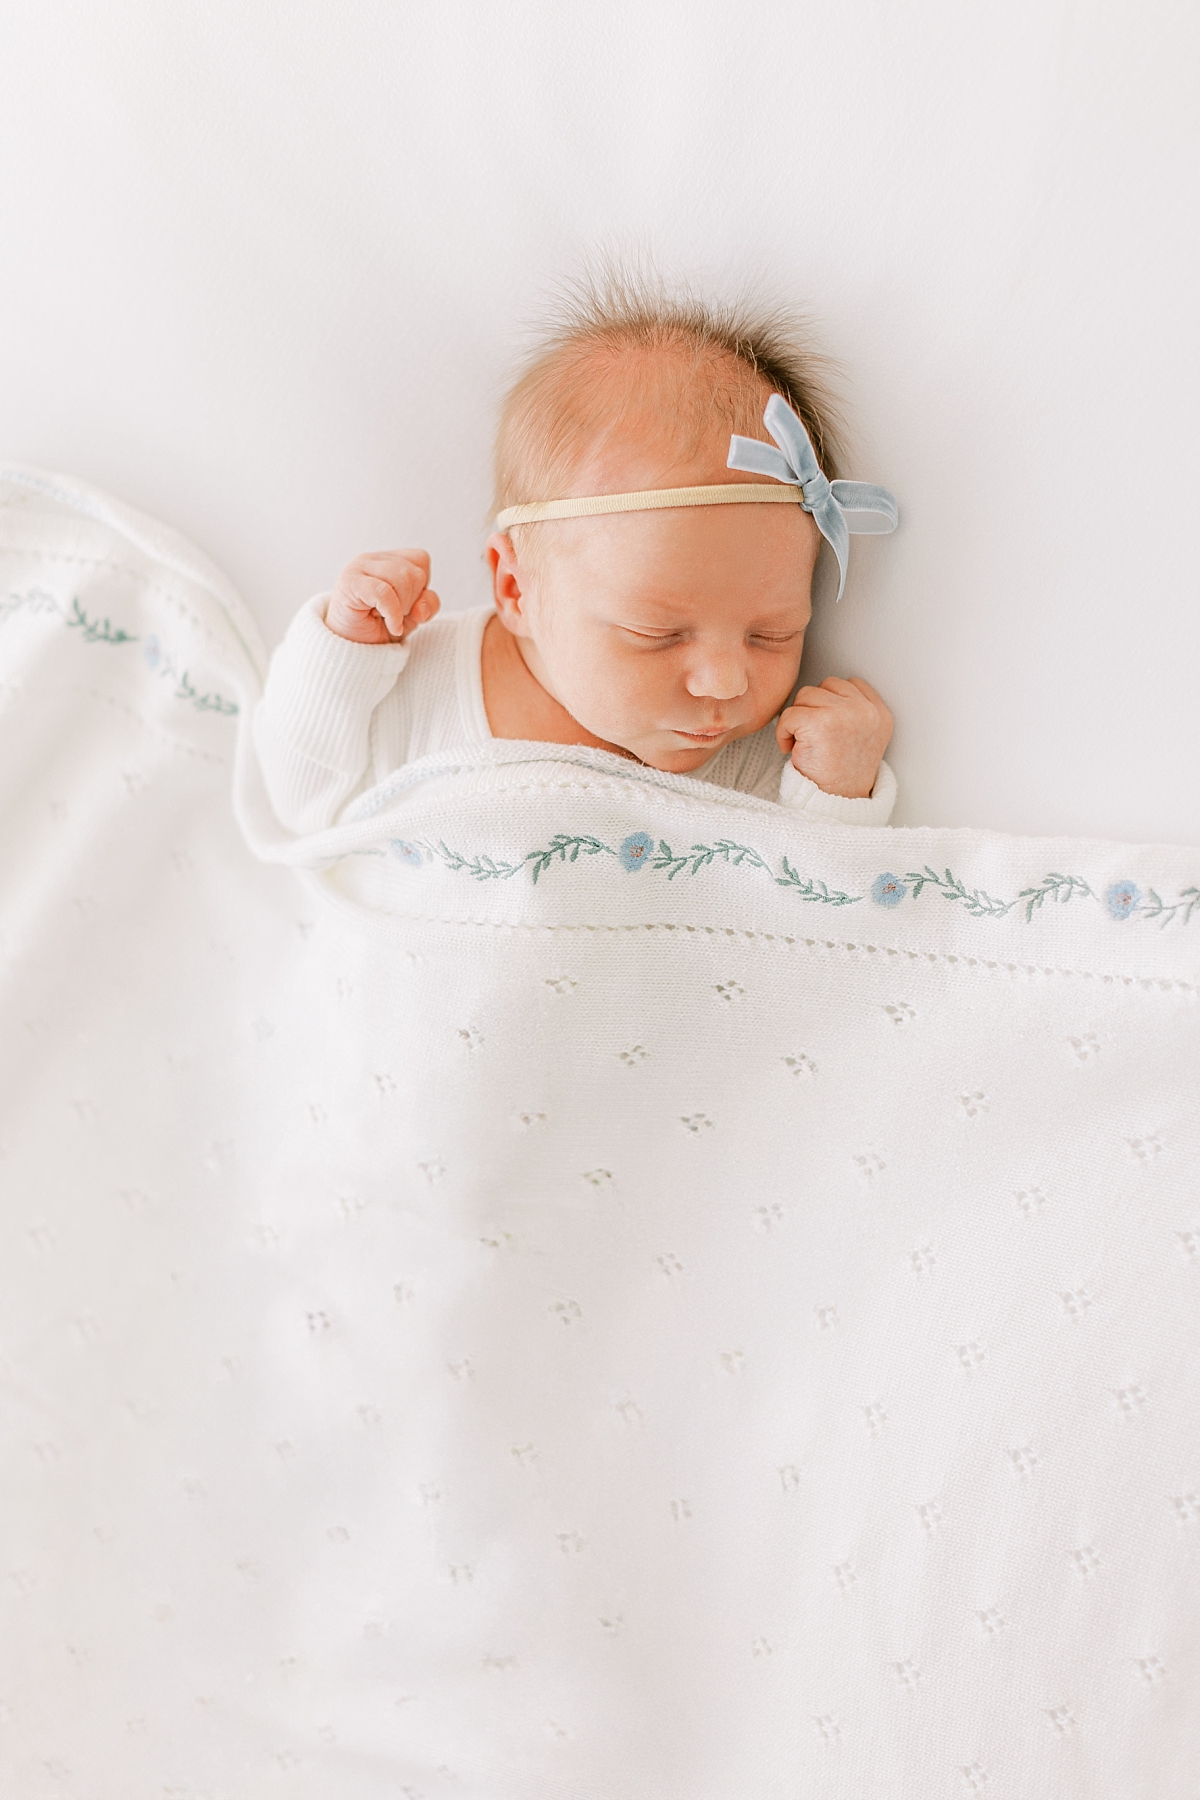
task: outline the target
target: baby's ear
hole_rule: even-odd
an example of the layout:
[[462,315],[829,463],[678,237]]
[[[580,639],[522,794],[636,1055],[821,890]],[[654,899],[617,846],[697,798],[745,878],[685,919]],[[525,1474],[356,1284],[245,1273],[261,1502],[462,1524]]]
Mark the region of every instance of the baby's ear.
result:
[[496,610],[511,631],[523,636],[527,631],[523,603],[527,584],[512,537],[507,533],[494,533],[487,541],[485,555],[492,572],[493,592]]

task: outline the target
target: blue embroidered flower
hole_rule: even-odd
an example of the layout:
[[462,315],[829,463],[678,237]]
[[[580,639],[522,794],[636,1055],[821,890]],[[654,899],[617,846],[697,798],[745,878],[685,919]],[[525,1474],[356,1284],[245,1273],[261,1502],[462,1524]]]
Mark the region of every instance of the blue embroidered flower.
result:
[[1140,889],[1131,881],[1123,880],[1110,885],[1104,896],[1105,903],[1110,914],[1116,920],[1126,919],[1135,911],[1142,897]]
[[423,862],[422,853],[418,847],[403,839],[390,840],[390,849],[401,862],[410,867],[416,868],[421,866]]
[[646,860],[654,848],[654,840],[644,832],[637,832],[627,837],[622,843],[618,853],[620,862],[627,872],[634,872],[645,866]]
[[144,649],[145,662],[152,671],[157,669],[161,661],[162,655],[161,647],[158,638],[152,635],[145,640]]
[[875,903],[888,907],[897,906],[907,895],[907,887],[893,874],[885,872],[879,875],[872,884],[871,895]]

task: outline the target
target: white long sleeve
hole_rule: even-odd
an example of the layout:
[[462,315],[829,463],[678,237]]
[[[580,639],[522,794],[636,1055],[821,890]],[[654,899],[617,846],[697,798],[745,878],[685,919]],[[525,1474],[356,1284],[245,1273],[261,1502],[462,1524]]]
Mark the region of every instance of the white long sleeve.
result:
[[373,713],[395,685],[411,654],[408,645],[360,645],[331,632],[323,620],[328,596],[319,596],[301,609],[272,657],[264,692],[253,721],[254,742],[270,800],[280,822],[296,833],[309,834],[331,825],[341,809],[363,784],[370,760],[370,730]]
[[826,793],[793,767],[790,760],[785,762],[779,780],[779,799],[782,804],[794,810],[803,811],[808,818],[853,825],[873,827],[885,826],[889,823],[898,793],[896,777],[886,761],[882,762],[871,794],[865,798],[850,798]]

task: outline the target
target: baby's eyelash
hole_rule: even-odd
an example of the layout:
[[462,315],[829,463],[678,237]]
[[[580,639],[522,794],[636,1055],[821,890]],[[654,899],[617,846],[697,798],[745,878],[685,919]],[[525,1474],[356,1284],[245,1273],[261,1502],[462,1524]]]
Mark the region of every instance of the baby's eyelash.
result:
[[[629,635],[640,638],[645,641],[658,643],[672,641],[684,634],[677,632],[668,632],[656,633],[641,631],[631,627],[621,628]],[[800,634],[796,632],[773,634],[759,632],[750,635],[758,641],[771,644],[783,644],[794,641]]]

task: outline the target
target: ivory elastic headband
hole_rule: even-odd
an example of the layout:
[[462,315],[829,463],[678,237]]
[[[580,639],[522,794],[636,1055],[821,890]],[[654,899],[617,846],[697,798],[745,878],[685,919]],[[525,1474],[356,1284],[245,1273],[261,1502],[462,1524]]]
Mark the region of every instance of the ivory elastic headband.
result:
[[898,525],[898,509],[893,494],[876,484],[839,480],[830,482],[820,469],[806,429],[798,416],[777,393],[767,403],[763,421],[776,446],[733,435],[726,466],[771,477],[783,486],[752,483],[688,487],[571,498],[518,505],[503,510],[494,521],[499,529],[533,522],[690,506],[751,503],[795,503],[811,513],[819,530],[834,551],[839,567],[838,600],[845,588],[850,534],[889,534]]

